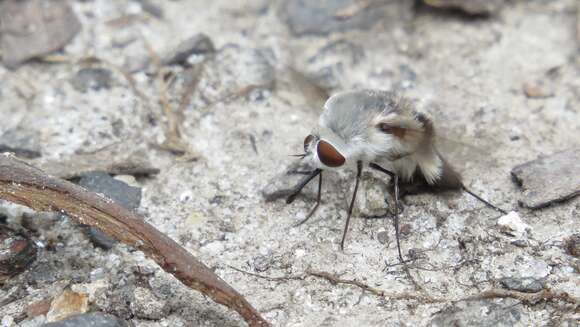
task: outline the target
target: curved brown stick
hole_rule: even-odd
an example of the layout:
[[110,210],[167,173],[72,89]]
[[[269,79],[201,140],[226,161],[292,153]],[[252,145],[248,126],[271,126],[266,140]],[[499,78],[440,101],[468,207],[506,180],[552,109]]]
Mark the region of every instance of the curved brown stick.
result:
[[0,158],[0,198],[41,211],[52,211],[65,213],[77,222],[97,227],[107,234],[128,245],[135,247],[151,258],[167,272],[173,275],[187,286],[208,296],[218,303],[226,306],[238,312],[250,326],[270,326],[251,305],[245,298],[173,240],[159,231],[137,215],[116,204],[112,200],[88,191],[72,183],[52,177],[16,158],[10,155],[2,154]]

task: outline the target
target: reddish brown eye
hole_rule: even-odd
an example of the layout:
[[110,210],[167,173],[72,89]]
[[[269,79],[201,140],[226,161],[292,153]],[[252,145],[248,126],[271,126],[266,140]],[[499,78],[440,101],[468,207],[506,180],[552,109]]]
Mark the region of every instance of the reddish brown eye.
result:
[[322,140],[319,140],[317,148],[317,153],[320,160],[323,164],[329,167],[337,167],[342,166],[345,162],[345,158],[330,144]]
[[406,129],[397,126],[393,126],[386,123],[381,123],[376,126],[383,132],[389,134],[391,134],[398,138],[402,138],[404,137],[406,133]]
[[308,148],[312,141],[313,141],[314,137],[313,135],[309,135],[305,138],[304,143],[304,151],[307,152],[308,152]]

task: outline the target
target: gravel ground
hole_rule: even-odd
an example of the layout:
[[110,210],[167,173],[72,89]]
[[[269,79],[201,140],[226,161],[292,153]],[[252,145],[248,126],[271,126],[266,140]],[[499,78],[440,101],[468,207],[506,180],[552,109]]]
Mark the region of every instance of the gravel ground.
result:
[[[28,62],[15,71],[0,66],[0,135],[15,129],[43,155],[36,163],[67,159],[76,154],[113,148],[137,152],[161,172],[153,176],[121,179],[141,189],[142,197],[138,211],[152,224],[189,250],[241,293],[275,326],[544,326],[577,324],[578,312],[563,303],[525,304],[511,298],[429,304],[419,301],[382,298],[360,288],[312,278],[273,281],[240,272],[230,267],[267,276],[298,276],[309,270],[324,271],[389,292],[416,292],[418,287],[435,297],[458,299],[492,287],[526,289],[527,281],[580,298],[579,259],[567,253],[563,243],[579,229],[580,202],[578,198],[533,211],[518,206],[522,192],[509,176],[513,166],[547,155],[578,146],[580,131],[580,65],[576,35],[576,0],[535,1],[510,1],[499,13],[486,18],[424,7],[414,9],[403,2],[388,5],[383,16],[370,26],[356,25],[299,35],[290,26],[292,11],[266,1],[159,1],[154,9],[148,1],[94,1],[71,2],[83,29],[52,62]],[[292,227],[314,205],[314,184],[290,206],[281,199],[267,203],[262,194],[300,179],[284,174],[302,148],[302,140],[316,124],[321,108],[316,97],[304,91],[305,83],[291,78],[291,66],[331,93],[356,88],[394,89],[413,99],[417,106],[434,117],[442,150],[463,175],[467,187],[504,209],[516,211],[528,228],[516,236],[508,235],[498,226],[499,215],[464,193],[412,195],[404,199],[402,250],[418,257],[407,274],[398,263],[393,224],[390,219],[359,219],[382,208],[385,178],[366,173],[344,253],[338,249],[353,181],[353,172],[326,174],[322,206],[306,225]],[[28,304],[60,294],[66,288],[88,295],[88,310],[109,313],[139,326],[244,326],[236,314],[183,286],[140,253],[117,243],[110,251],[94,246],[80,227],[61,215],[36,213],[2,201],[0,208],[11,225],[23,225],[41,248],[33,267],[0,286],[0,298],[12,299],[0,308],[2,326],[39,326],[47,321],[46,315],[18,319]],[[207,35],[215,47],[215,54],[195,54],[187,59],[194,68],[203,66],[201,74],[183,64],[166,66],[169,104],[176,109],[192,77],[200,80],[181,116],[182,138],[192,150],[183,157],[157,147],[164,141],[167,119],[158,101],[160,86],[148,49],[148,45],[164,60],[179,43],[199,33]],[[132,73],[140,98],[117,67]],[[87,56],[101,59],[100,64],[88,63]],[[579,176],[560,176],[572,181]]]

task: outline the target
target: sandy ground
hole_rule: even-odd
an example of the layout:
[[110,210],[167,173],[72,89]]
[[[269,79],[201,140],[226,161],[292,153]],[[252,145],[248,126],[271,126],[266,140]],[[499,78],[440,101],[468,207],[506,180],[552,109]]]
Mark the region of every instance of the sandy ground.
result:
[[[165,120],[157,101],[159,86],[148,69],[134,72],[137,88],[151,99],[138,98],[120,73],[113,71],[111,88],[79,92],[70,83],[81,66],[77,63],[29,63],[12,72],[0,66],[0,134],[17,126],[38,133],[43,160],[65,159],[80,149],[92,152],[110,144],[140,149],[161,173],[135,181],[144,193],[139,210],[149,222],[187,248],[245,296],[275,326],[400,326],[447,325],[454,316],[463,325],[531,326],[556,325],[579,318],[563,305],[541,304],[530,306],[511,299],[478,301],[467,304],[433,304],[381,298],[353,286],[335,285],[312,276],[303,280],[271,281],[238,272],[228,266],[268,276],[296,276],[310,269],[328,272],[390,292],[417,291],[409,278],[397,263],[394,229],[390,219],[360,220],[361,214],[382,206],[381,186],[387,181],[366,173],[363,188],[344,253],[338,249],[353,181],[352,171],[327,175],[321,208],[309,222],[298,228],[291,227],[314,205],[314,185],[290,206],[281,201],[265,202],[261,191],[288,182],[283,173],[295,159],[287,155],[301,152],[303,139],[316,124],[321,107],[313,107],[286,77],[286,67],[292,65],[334,92],[356,88],[398,89],[434,117],[444,150],[472,189],[502,208],[517,211],[530,230],[517,241],[497,228],[498,214],[465,194],[421,195],[405,197],[402,220],[409,232],[402,240],[405,253],[410,249],[421,256],[410,271],[416,283],[432,296],[456,299],[496,286],[502,277],[541,279],[549,288],[580,297],[578,259],[566,254],[561,241],[579,229],[580,200],[576,199],[534,212],[517,206],[522,193],[510,178],[510,169],[518,164],[579,145],[580,69],[575,38],[576,4],[574,0],[511,2],[496,17],[474,19],[458,14],[424,9],[399,21],[380,22],[368,30],[351,30],[323,36],[293,36],[268,1],[169,1],[160,3],[165,18],[138,19],[118,28],[106,22],[128,14],[143,15],[138,1],[76,1],[72,4],[84,28],[62,53],[69,60],[93,56],[127,68],[148,57],[144,39],[161,55],[194,33],[207,33],[217,49],[216,59],[210,59],[190,104],[184,111],[183,138],[200,156],[191,162],[150,145],[163,142]],[[15,294],[15,301],[0,308],[0,316],[7,325],[30,302],[60,292],[66,285],[89,290],[91,311],[107,311],[140,326],[243,326],[236,314],[187,289],[140,254],[119,244],[109,251],[97,249],[71,220],[46,214],[34,214],[48,223],[33,238],[37,241],[57,240],[55,248],[41,251],[33,268],[0,288],[0,295]],[[181,67],[170,68],[176,77],[167,94],[175,107],[179,103],[185,74]],[[2,202],[0,207],[12,224],[19,224],[25,209]],[[523,90],[525,84],[540,85],[552,95],[540,98],[527,98]],[[264,86],[249,93],[213,104],[253,83]],[[21,326],[38,326],[46,320],[43,316],[21,321]],[[127,305],[126,298],[140,305]]]

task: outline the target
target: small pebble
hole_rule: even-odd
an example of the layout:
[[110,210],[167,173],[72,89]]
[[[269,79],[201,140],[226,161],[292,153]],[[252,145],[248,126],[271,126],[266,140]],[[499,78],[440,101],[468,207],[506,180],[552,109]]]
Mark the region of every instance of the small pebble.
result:
[[412,226],[409,224],[404,224],[400,226],[400,233],[402,236],[406,236],[410,235],[412,230]]
[[567,254],[571,255],[575,257],[580,257],[580,234],[574,234],[569,237],[565,239],[564,244],[565,249]]
[[87,313],[88,309],[88,297],[86,294],[73,292],[72,290],[66,289],[52,301],[49,312],[47,314],[47,322],[53,322],[57,321],[79,314]]
[[130,304],[131,310],[136,317],[147,319],[156,320],[163,318],[167,314],[165,309],[166,305],[165,301],[157,298],[150,289],[142,287],[136,287],[134,293],[134,301]]
[[505,277],[500,280],[500,282],[505,289],[514,290],[522,292],[533,293],[538,292],[544,289],[545,283],[544,281],[530,277],[519,278],[511,277]]
[[71,80],[71,84],[76,90],[80,92],[85,93],[91,90],[97,91],[103,89],[110,89],[112,84],[112,73],[110,70],[103,68],[84,68],[79,70],[75,76]]
[[162,57],[161,61],[163,65],[182,65],[186,63],[188,58],[192,55],[197,54],[206,54],[215,52],[215,48],[212,41],[207,35],[199,33],[192,36],[183,41],[174,49],[170,51]]
[[129,325],[124,321],[112,315],[99,312],[93,312],[91,313],[83,314],[74,316],[66,319],[55,322],[49,323],[42,325],[42,327],[128,327]]
[[253,262],[254,270],[258,272],[263,272],[268,270],[269,269],[272,262],[272,258],[269,256],[264,255],[262,256],[258,256],[254,258]]
[[36,259],[37,248],[33,242],[25,235],[14,230],[4,225],[0,225],[0,282],[5,280],[26,270]]
[[518,238],[522,238],[526,234],[529,229],[530,231],[530,226],[524,223],[517,212],[512,211],[505,215],[499,218],[497,223],[499,227],[502,232],[514,237]]
[[389,233],[386,231],[381,231],[377,233],[377,240],[380,242],[378,243],[384,244],[388,243],[389,239]]

